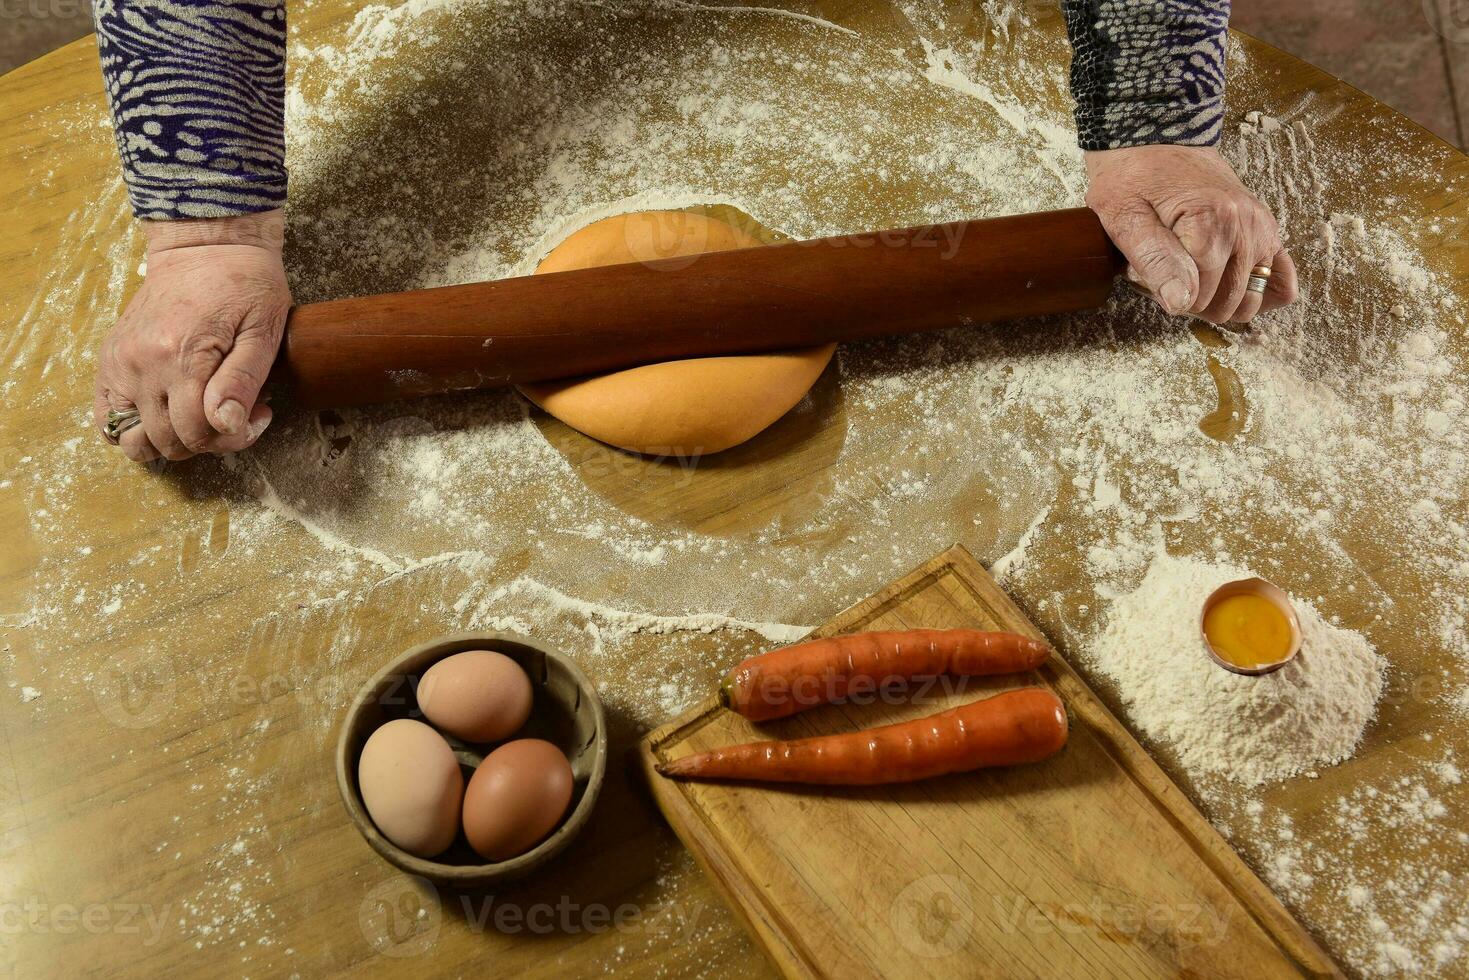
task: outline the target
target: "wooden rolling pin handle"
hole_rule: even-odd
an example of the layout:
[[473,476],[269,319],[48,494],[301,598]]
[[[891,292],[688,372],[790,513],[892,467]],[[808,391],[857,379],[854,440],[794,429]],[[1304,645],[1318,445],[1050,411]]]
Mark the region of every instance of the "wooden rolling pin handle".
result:
[[306,304],[292,310],[273,379],[291,386],[299,402],[311,407],[345,406],[459,390],[581,376],[677,358],[753,353],[1101,307],[1124,263],[1092,212],[1083,208],[788,243],[672,259]]

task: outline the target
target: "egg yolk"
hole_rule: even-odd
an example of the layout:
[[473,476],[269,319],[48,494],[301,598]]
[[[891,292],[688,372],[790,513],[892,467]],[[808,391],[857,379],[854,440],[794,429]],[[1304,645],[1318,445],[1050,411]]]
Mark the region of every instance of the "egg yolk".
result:
[[1274,603],[1259,595],[1237,594],[1227,597],[1214,604],[1206,613],[1203,625],[1204,633],[1218,654],[1238,666],[1250,668],[1277,663],[1285,658],[1291,646],[1291,631],[1286,615]]

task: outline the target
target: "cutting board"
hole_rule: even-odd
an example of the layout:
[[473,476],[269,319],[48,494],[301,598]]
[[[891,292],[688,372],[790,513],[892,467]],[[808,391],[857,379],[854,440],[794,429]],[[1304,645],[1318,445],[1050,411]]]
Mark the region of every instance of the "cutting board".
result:
[[[776,966],[789,977],[1262,977],[1340,974],[1338,969],[1059,654],[1033,674],[933,685],[927,704],[830,705],[759,727],[720,707],[714,698],[647,736],[639,747],[639,763],[660,809]],[[816,788],[677,782],[656,775],[653,764],[722,744],[848,731],[922,715],[1001,690],[1035,684],[1047,685],[1067,704],[1072,730],[1062,753],[1037,765],[981,771],[893,787]],[[975,627],[1041,635],[970,553],[958,545],[817,629],[821,636],[872,629]]]

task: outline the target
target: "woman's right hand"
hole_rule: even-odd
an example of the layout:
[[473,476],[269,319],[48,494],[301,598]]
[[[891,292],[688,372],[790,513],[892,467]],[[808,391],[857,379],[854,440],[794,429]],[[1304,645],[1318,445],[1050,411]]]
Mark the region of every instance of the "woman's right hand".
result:
[[237,452],[253,444],[271,421],[271,408],[257,400],[276,355],[291,300],[282,260],[284,212],[278,210],[223,218],[144,222],[148,241],[146,280],[101,346],[93,416],[100,430],[110,409],[138,409],[142,422],[122,433],[118,446],[134,461],[181,460],[197,454]]

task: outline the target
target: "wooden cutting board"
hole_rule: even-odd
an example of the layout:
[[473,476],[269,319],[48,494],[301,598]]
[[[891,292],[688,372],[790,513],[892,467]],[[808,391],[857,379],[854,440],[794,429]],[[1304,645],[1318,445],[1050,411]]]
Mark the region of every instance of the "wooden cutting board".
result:
[[[1250,977],[1340,975],[1334,964],[1063,659],[1056,655],[1034,675],[970,680],[963,690],[932,688],[927,704],[829,705],[759,728],[710,701],[643,739],[638,756],[659,807],[777,967],[790,977]],[[1037,765],[975,772],[901,786],[825,789],[677,782],[656,775],[653,764],[722,744],[847,731],[926,714],[996,691],[1039,683],[1057,692],[1072,718],[1069,744],[1059,755]],[[1041,635],[968,552],[958,545],[819,628],[815,636],[874,629],[974,627]]]

